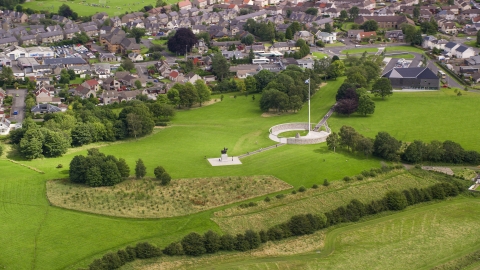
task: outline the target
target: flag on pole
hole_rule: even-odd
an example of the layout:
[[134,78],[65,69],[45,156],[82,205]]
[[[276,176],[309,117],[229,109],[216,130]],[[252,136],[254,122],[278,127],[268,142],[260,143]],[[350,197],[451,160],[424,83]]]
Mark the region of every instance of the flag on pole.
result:
[[311,82],[309,80],[311,79],[307,79],[306,81],[305,79],[305,84],[309,84]]

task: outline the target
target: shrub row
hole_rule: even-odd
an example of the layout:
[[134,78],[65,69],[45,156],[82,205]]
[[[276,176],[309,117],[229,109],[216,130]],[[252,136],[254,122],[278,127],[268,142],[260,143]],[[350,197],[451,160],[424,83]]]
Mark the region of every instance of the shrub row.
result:
[[265,231],[256,232],[248,229],[244,234],[231,235],[227,234],[221,236],[215,232],[209,231],[202,235],[193,232],[184,237],[180,242],[173,242],[162,251],[158,248],[147,243],[140,243],[134,248],[128,247],[115,253],[108,253],[102,259],[96,260],[90,265],[90,269],[115,269],[136,258],[142,259],[160,256],[164,254],[171,256],[181,255],[198,256],[207,253],[211,254],[220,251],[245,251],[258,248],[260,244],[269,241],[276,241],[290,237],[311,234],[318,230],[342,223],[359,221],[362,217],[386,211],[397,211],[405,209],[407,206],[434,200],[443,200],[450,196],[455,196],[466,190],[466,186],[458,180],[452,180],[438,183],[427,188],[413,188],[401,191],[389,191],[382,199],[374,200],[367,204],[363,203],[356,199],[351,200],[346,206],[341,206],[328,212],[319,214],[303,214],[292,216],[288,221],[272,227]]
[[101,259],[97,259],[92,262],[89,266],[89,270],[98,270],[117,269],[124,265],[128,262],[132,262],[136,259],[144,259],[156,257],[160,257],[162,255],[162,251],[157,247],[147,242],[138,243],[135,247],[128,246],[126,249],[119,250],[116,252],[111,252],[104,255]]
[[393,170],[398,169],[402,169],[404,165],[399,164],[398,165],[384,166],[380,168],[373,168],[368,171],[366,170],[362,171],[359,175],[351,177],[352,176],[346,176],[342,179],[347,182],[354,180],[358,180],[360,181],[368,177],[375,177],[378,175],[385,174]]

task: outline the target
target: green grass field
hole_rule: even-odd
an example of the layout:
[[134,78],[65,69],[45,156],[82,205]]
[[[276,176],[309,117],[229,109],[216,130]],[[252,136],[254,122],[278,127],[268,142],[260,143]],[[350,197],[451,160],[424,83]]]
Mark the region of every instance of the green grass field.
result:
[[423,53],[424,51],[418,48],[410,46],[391,46],[387,47],[384,48],[386,48],[386,52],[399,51],[408,52]]
[[354,48],[356,49],[352,49],[342,50],[341,53],[344,54],[348,53],[350,54],[354,54],[358,53],[360,54],[364,52],[377,52],[378,50],[378,48]]
[[345,46],[345,44],[341,42],[338,41],[334,43],[329,43],[325,44],[325,47],[340,47]]
[[[64,157],[29,161],[14,157],[17,161],[45,172],[41,174],[0,157],[0,192],[1,196],[0,221],[0,243],[8,243],[0,251],[0,266],[17,269],[76,269],[87,266],[95,258],[102,256],[106,252],[147,240],[162,247],[171,242],[177,240],[192,231],[201,232],[211,229],[219,231],[219,226],[210,219],[216,213],[233,205],[225,206],[186,216],[161,219],[135,219],[117,218],[79,212],[50,206],[45,195],[45,182],[50,179],[67,178],[69,161],[77,154],[85,154],[89,147],[101,147],[102,152],[124,158],[133,170],[137,158],[143,158],[149,176],[153,176],[153,168],[161,164],[174,179],[199,177],[230,176],[273,175],[297,188],[301,186],[310,187],[314,184],[321,184],[325,178],[332,182],[347,175],[355,175],[365,169],[381,166],[380,160],[339,152],[333,153],[324,145],[284,146],[242,159],[243,166],[211,167],[204,157],[218,157],[223,146],[229,148],[228,155],[235,156],[274,144],[268,137],[268,128],[281,123],[306,121],[308,117],[305,105],[299,112],[272,117],[263,117],[259,107],[260,95],[244,97],[233,98],[234,93],[226,94],[223,101],[198,109],[179,111],[169,127],[155,130],[154,134],[142,139],[108,143],[103,142],[69,150]],[[468,92],[459,98],[450,90],[422,93],[396,93],[384,101],[376,100],[376,113],[368,117],[352,116],[348,118],[334,115],[328,123],[336,131],[344,124],[353,126],[362,134],[372,137],[379,131],[386,130],[399,139],[406,141],[417,139],[429,140],[434,139],[444,140],[449,139],[459,142],[467,149],[479,150],[476,133],[479,121],[475,114],[480,95]],[[323,87],[312,97],[312,122],[318,122],[335,102],[335,95],[344,78],[339,78]],[[443,249],[431,256],[443,255]],[[365,258],[358,257],[359,263],[365,263]],[[62,169],[56,169],[58,164],[64,164]]]
[[[141,2],[133,2],[126,0],[114,0],[116,1],[108,0],[71,0],[67,1],[63,0],[59,1],[49,0],[31,0],[33,1],[22,3],[23,8],[30,8],[34,10],[48,10],[53,12],[57,12],[59,7],[64,4],[68,5],[80,16],[90,16],[96,13],[105,12],[111,16],[118,16],[128,11],[129,13],[138,11],[144,7],[144,6],[151,5],[155,6],[156,2],[152,0],[144,0]],[[176,0],[165,0],[169,4],[176,3]],[[110,8],[95,6],[91,6],[92,4],[109,6]]]
[[411,54],[400,54],[396,55],[387,56],[385,57],[398,58],[411,59],[415,58],[415,56]]
[[375,113],[366,117],[355,115],[349,117],[339,116],[335,114],[329,119],[329,125],[334,131],[338,131],[342,125],[352,126],[363,135],[373,138],[380,131],[385,131],[400,140],[405,141],[422,140],[426,141],[437,140],[452,140],[459,143],[466,149],[480,151],[476,134],[476,126],[480,125],[480,119],[474,117],[477,105],[480,100],[480,94],[462,91],[463,96],[457,96],[453,89],[443,89],[429,92],[403,93],[395,92],[392,96],[385,99],[374,98],[376,106]]
[[[471,198],[459,198],[438,203],[420,205],[401,212],[357,223],[352,223],[339,227],[327,230],[326,237],[322,236],[323,232],[316,233],[308,238],[319,238],[317,242],[310,245],[310,251],[294,255],[288,255],[289,251],[283,244],[287,242],[299,245],[299,249],[305,248],[289,239],[262,246],[258,252],[234,254],[228,257],[224,254],[215,256],[207,256],[200,258],[183,258],[176,267],[180,266],[185,269],[232,269],[239,270],[262,269],[430,269],[435,266],[480,249],[480,238],[476,230],[476,225],[480,220],[478,214],[480,214],[479,201]],[[165,258],[166,263],[162,264],[147,262],[139,262],[123,269],[139,269],[146,266],[160,266],[164,269],[173,269],[169,263],[170,258]],[[274,245],[279,246],[280,252],[274,249]],[[286,255],[277,255],[282,253]]]
[[327,54],[319,52],[312,52],[312,55],[317,58],[323,58],[327,56]]

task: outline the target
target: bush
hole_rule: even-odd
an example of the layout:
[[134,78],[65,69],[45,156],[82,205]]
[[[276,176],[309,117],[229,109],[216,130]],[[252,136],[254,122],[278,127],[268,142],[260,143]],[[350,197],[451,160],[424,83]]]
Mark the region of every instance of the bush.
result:
[[205,253],[206,253],[205,242],[205,238],[197,233],[193,232],[185,236],[181,241],[182,247],[186,255],[197,256],[199,256]]
[[163,253],[170,256],[183,255],[184,255],[184,252],[181,243],[177,242],[174,242],[169,245],[163,250]]
[[[58,164],[56,168],[63,168],[63,165],[62,164]],[[1,157],[1,153],[0,155]]]
[[298,192],[295,190],[294,190],[290,193],[295,194]]
[[365,170],[360,173],[365,177],[369,177],[370,176],[370,172]]
[[407,200],[404,194],[399,192],[400,191],[389,191],[385,196],[386,202],[389,210],[398,211],[398,210],[402,210],[406,208],[408,204]]
[[136,257],[140,259],[145,259],[149,258],[158,257],[162,254],[161,250],[157,247],[147,242],[141,242],[143,243],[138,243],[135,247]]
[[231,235],[227,234],[220,236],[220,248],[221,250],[230,251],[234,250],[235,244],[235,238]]
[[416,169],[420,169],[423,167],[419,164],[416,164],[415,167]]
[[281,199],[285,197],[285,194],[280,194],[276,195],[277,200],[278,199]]
[[363,175],[359,174],[361,175],[358,175],[357,174],[356,179],[360,181],[364,179]]
[[314,189],[318,189],[318,185],[317,184],[313,184],[312,188]]
[[258,206],[257,205],[257,203],[253,202],[251,202],[247,205],[250,207]]
[[346,176],[342,179],[346,182],[348,182],[352,180],[349,176]]
[[303,186],[299,187],[298,191],[301,192],[305,192],[306,190],[307,189]]
[[268,196],[263,200],[266,202],[270,202],[271,200]]
[[326,187],[330,185],[329,181],[326,179],[324,179],[323,186],[327,186]]

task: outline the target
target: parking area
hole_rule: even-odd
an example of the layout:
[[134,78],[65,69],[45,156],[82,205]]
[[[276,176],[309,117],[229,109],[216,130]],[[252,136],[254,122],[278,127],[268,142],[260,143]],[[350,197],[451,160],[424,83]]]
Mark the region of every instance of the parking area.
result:
[[62,46],[51,46],[50,48],[54,51],[55,55],[55,58],[72,58],[76,57],[83,58],[87,58],[92,59],[96,58],[95,55],[84,46],[82,45],[64,45]]

